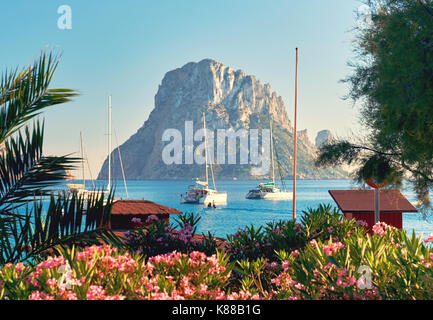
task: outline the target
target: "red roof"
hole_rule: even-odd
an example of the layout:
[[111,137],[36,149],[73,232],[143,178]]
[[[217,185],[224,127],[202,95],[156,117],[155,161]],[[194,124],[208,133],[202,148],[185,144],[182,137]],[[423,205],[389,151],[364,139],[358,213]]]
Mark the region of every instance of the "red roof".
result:
[[176,209],[158,204],[147,200],[118,200],[113,203],[111,215],[151,215],[153,214],[158,215],[182,214],[182,212]]
[[[337,204],[339,208],[343,213],[350,212],[374,212],[374,190],[328,190],[331,196]],[[379,199],[381,199],[379,205],[380,211],[389,212],[417,212],[417,209],[397,190],[381,190]]]

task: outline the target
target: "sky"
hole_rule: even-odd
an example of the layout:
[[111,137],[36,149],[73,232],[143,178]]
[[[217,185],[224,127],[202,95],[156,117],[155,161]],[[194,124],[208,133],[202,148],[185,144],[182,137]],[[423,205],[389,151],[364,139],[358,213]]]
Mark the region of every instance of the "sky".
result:
[[[0,38],[2,42],[0,53],[0,73],[7,69],[25,67],[38,58],[43,49],[53,50],[61,55],[61,60],[52,83],[52,88],[69,88],[77,90],[80,94],[73,102],[53,107],[43,113],[45,124],[44,154],[61,155],[79,152],[81,131],[92,177],[96,177],[107,154],[107,96],[112,95],[113,147],[124,142],[141,127],[154,107],[154,97],[166,72],[183,66],[188,62],[211,58],[237,70],[241,69],[265,83],[269,83],[274,91],[283,98],[289,117],[293,121],[294,110],[295,48],[299,47],[298,130],[307,129],[312,142],[319,130],[328,129],[336,135],[342,137],[359,128],[358,111],[351,101],[342,99],[348,92],[348,86],[339,81],[352,73],[347,63],[356,59],[353,52],[354,28],[357,22],[355,13],[363,4],[358,0],[142,0],[105,1],[65,0],[16,0],[0,2]],[[57,12],[60,5],[68,5],[71,9],[71,29],[59,29],[58,22],[62,15]]]

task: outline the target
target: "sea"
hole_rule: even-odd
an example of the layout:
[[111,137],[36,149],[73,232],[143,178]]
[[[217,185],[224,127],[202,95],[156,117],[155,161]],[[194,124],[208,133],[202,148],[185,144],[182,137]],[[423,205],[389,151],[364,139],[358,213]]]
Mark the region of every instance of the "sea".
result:
[[[202,205],[188,204],[180,204],[180,194],[185,192],[194,181],[147,181],[127,180],[125,185],[123,181],[114,181],[115,193],[115,199],[127,199],[148,200],[186,212],[193,212],[201,217],[198,227],[197,232],[207,234],[208,230],[215,236],[225,238],[229,234],[233,234],[240,228],[251,225],[257,227],[273,221],[292,219],[292,201],[247,200],[245,196],[249,190],[255,188],[260,181],[215,181],[219,191],[226,191],[228,195],[227,205],[215,208],[207,208]],[[335,203],[329,194],[327,190],[348,189],[359,187],[349,180],[297,180],[296,189],[296,209],[297,221],[303,215],[303,211],[309,208],[315,208],[321,204],[330,204],[336,207]],[[433,232],[433,217],[426,220],[418,213],[403,213],[403,228],[411,234],[413,230],[418,235],[425,237]],[[405,183],[401,191],[406,198],[411,202],[416,200],[415,195],[409,183]],[[96,188],[108,185],[107,181],[99,180],[95,182]],[[289,180],[285,182],[288,191],[292,190],[293,181]],[[86,181],[87,189],[92,187],[91,181]]]

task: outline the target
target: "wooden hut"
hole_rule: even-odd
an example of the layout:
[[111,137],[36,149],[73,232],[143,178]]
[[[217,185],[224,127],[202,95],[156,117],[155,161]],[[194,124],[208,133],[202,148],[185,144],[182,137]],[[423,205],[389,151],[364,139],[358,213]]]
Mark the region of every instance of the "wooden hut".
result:
[[[374,217],[375,210],[374,199],[374,190],[329,190],[329,193],[343,214],[345,218],[349,220],[354,219],[358,221],[364,221],[367,225],[368,230],[370,233],[375,222]],[[403,212],[417,212],[416,208],[397,190],[380,190],[379,201],[380,221],[402,230],[403,224]]]
[[154,215],[160,219],[169,222],[169,216],[173,214],[182,214],[182,212],[176,209],[165,206],[146,200],[118,200],[113,203],[110,222],[110,228],[114,230],[129,229],[136,227],[138,225],[132,221],[138,219],[140,219],[144,224],[150,216]]

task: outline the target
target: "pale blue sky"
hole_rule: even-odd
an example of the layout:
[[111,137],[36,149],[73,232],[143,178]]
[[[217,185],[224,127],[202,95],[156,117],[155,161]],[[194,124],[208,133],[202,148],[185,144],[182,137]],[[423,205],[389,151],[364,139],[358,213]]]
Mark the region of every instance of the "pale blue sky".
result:
[[[45,154],[68,154],[79,150],[79,132],[83,132],[86,150],[89,156],[93,177],[97,174],[107,153],[106,133],[107,129],[107,95],[112,94],[113,124],[121,143],[134,134],[147,118],[154,105],[154,96],[165,73],[189,62],[210,58],[255,76],[264,83],[270,83],[272,89],[283,97],[290,119],[293,119],[295,47],[300,48],[299,82],[299,108],[298,129],[307,128],[312,140],[320,129],[329,129],[339,135],[344,135],[354,128],[358,128],[357,110],[352,108],[352,103],[341,99],[347,92],[346,86],[338,82],[351,72],[346,63],[353,58],[352,43],[354,36],[351,30],[356,23],[355,12],[362,4],[359,0],[147,0],[109,1],[57,0],[17,0],[0,2],[0,28],[1,32],[0,69],[27,65],[37,57],[43,48],[54,48],[63,53],[52,87],[66,87],[78,90],[81,94],[74,102],[57,107],[44,113],[46,124]],[[61,30],[57,28],[58,7],[65,4],[72,8],[72,30]]]

